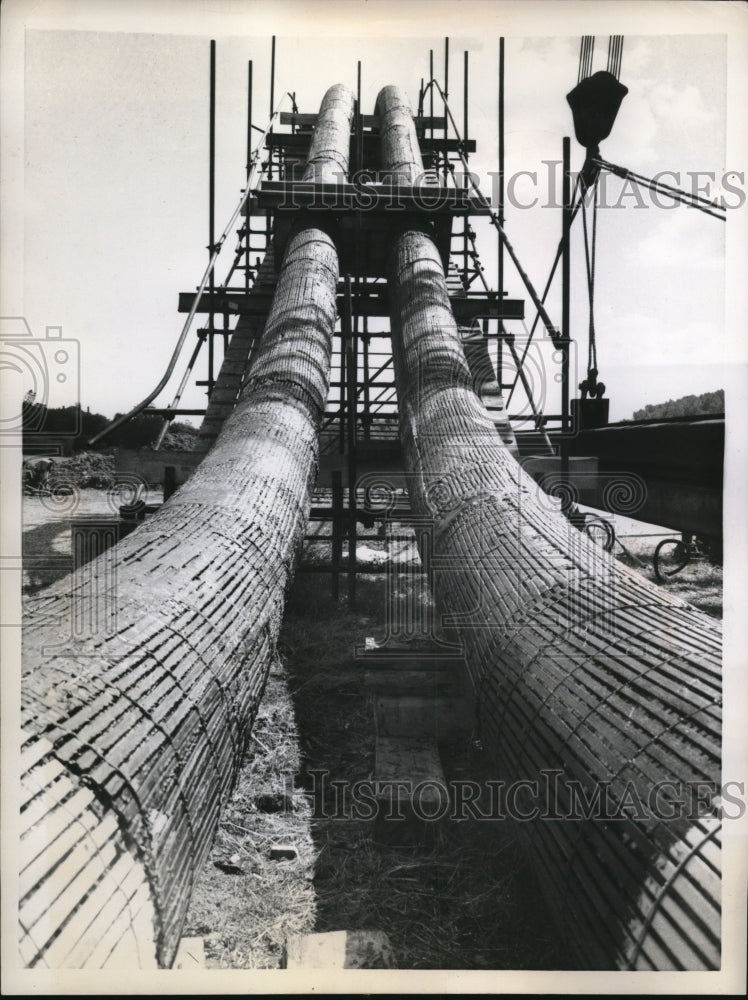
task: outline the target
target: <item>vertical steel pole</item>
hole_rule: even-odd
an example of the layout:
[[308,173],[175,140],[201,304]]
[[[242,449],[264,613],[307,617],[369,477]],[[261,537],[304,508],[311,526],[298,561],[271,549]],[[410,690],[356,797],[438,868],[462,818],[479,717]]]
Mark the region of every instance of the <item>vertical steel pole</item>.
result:
[[363,324],[364,333],[363,346],[363,378],[364,412],[365,416],[363,421],[364,435],[367,442],[370,438],[371,432],[370,395],[370,365],[369,360],[370,338],[368,328],[368,317],[364,315]]
[[347,445],[348,467],[349,509],[349,545],[348,588],[349,606],[353,606],[356,598],[356,582],[357,562],[356,545],[357,541],[356,454],[357,376],[356,340],[353,329],[352,281],[349,272],[345,277],[345,298],[343,327],[345,343],[347,381]]
[[[468,51],[464,49],[463,84],[463,127],[464,157],[467,164],[468,161],[468,79]],[[469,221],[469,216],[465,213],[464,220],[463,243],[463,287],[467,292],[468,286],[468,261],[469,241],[468,237]],[[466,174],[463,181],[465,190],[469,190],[469,181]]]
[[[498,163],[499,167],[498,200],[498,218],[502,229],[505,221],[504,210],[505,133],[504,104],[504,87],[505,63],[504,36],[499,38],[498,125]],[[498,317],[497,356],[496,360],[497,378],[500,392],[503,397],[503,343],[504,325],[502,317],[504,296],[504,248],[500,233],[497,233],[498,269],[498,289],[497,293]]]
[[[248,184],[250,178],[252,149],[252,115],[253,85],[253,60],[248,60],[248,87],[247,110],[247,153],[246,176]],[[248,199],[245,219],[246,245],[245,268],[245,293],[249,292],[251,259],[251,229],[252,225],[250,203]]]
[[448,90],[449,70],[449,38],[445,36],[444,63],[444,181],[446,186],[448,175],[448,127],[447,104],[449,94]]
[[[275,100],[275,59],[276,37],[274,34],[271,40],[271,58],[270,81],[269,113],[271,120],[273,115]],[[271,145],[268,150],[268,179],[273,179],[273,148]],[[269,211],[266,208],[266,245],[269,245],[271,238],[271,219]],[[271,123],[268,135],[272,135],[274,130]]]
[[352,126],[353,130],[352,139],[351,171],[350,175],[352,179],[360,168],[359,153],[359,141],[358,143],[359,129],[358,125],[359,119],[359,112],[360,104],[359,100],[354,100],[354,112]]
[[270,117],[273,114],[275,102],[275,69],[276,47],[276,37],[274,34],[271,41],[271,66],[270,89],[270,108],[269,106]]
[[[213,254],[215,241],[215,114],[216,92],[216,41],[211,39],[210,48],[210,86],[209,109],[209,242],[208,251],[210,260]],[[215,282],[214,268],[210,270],[209,291],[210,302],[208,332],[208,399],[212,393],[214,377],[214,304]]]
[[449,97],[449,37],[445,35],[444,62],[444,96],[447,101]]
[[345,454],[346,408],[346,363],[345,330],[341,316],[341,327],[339,336],[340,340],[339,377],[339,450],[340,454]]
[[464,50],[463,83],[463,137],[465,144],[465,158],[468,159],[467,143],[468,137],[468,87],[469,65],[469,54],[467,50]]
[[339,578],[342,553],[343,523],[344,512],[343,505],[342,471],[336,468],[332,473],[332,553],[332,596],[336,602],[339,598]]
[[429,52],[429,113],[431,121],[430,124],[430,136],[433,143],[434,135],[433,116],[434,106],[434,102],[433,95],[434,91],[432,83],[434,76],[434,54],[432,48]]
[[[355,214],[356,236],[354,251],[354,277],[355,299],[356,308],[353,314],[353,329],[356,340],[355,350],[356,366],[353,372],[354,391],[352,402],[354,409],[354,419],[357,405],[358,365],[358,348],[357,341],[359,330],[360,296],[363,259],[362,250],[362,223],[360,211]],[[357,93],[355,119],[355,138],[357,146],[357,153],[363,160],[363,118],[361,100],[362,79],[361,74],[361,61],[357,62]]]
[[562,318],[561,331],[563,343],[562,348],[562,374],[561,427],[563,433],[569,430],[569,351],[570,329],[570,234],[572,217],[571,194],[572,189],[570,167],[570,137],[563,137],[563,199],[562,222]]
[[[358,60],[357,67],[357,100],[359,113],[356,122],[356,133],[358,148],[359,164],[362,171],[364,166],[363,139],[364,130],[363,125],[363,116],[361,112],[362,84],[362,63]],[[368,378],[369,360],[368,356],[369,350],[368,319],[365,313],[363,318],[364,374],[364,413],[369,417],[369,391]],[[359,211],[357,215],[356,266],[357,296],[356,335],[358,335],[358,311],[361,307],[361,281],[362,269],[361,246],[361,216]],[[354,405],[357,406],[358,394],[358,339],[356,339],[356,368],[354,384]],[[364,429],[365,439],[369,439],[370,433],[368,420],[364,420]]]
[[357,169],[363,170],[363,121],[361,97],[362,82],[361,67],[360,59],[357,63],[357,112],[355,120],[355,126],[354,139],[356,146]]
[[252,146],[252,109],[253,87],[253,60],[248,60],[248,91],[247,114],[247,151],[246,174],[247,180],[250,178]]
[[[270,87],[269,114],[272,119],[275,102],[275,69],[276,47],[276,36],[273,34],[271,42],[271,56]],[[269,161],[269,170],[268,177],[272,180],[273,174],[273,150],[270,146],[268,159]],[[274,131],[271,125],[270,134]]]

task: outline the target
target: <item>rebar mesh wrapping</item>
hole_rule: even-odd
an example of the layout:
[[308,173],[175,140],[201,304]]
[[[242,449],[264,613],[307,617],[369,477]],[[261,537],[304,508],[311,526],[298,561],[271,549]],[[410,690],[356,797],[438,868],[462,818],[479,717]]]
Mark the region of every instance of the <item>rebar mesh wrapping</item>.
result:
[[[475,393],[448,298],[442,264],[427,227],[405,222],[394,232],[389,259],[389,287],[401,437],[414,511],[432,522],[433,585],[439,609],[457,629],[464,647],[475,698],[478,731],[504,782],[539,782],[519,789],[514,813],[540,814],[523,825],[542,886],[563,935],[582,968],[713,969],[720,965],[720,908],[719,823],[713,806],[720,781],[721,631],[717,622],[628,570],[574,528],[507,451]],[[384,88],[376,110],[389,129],[382,141],[382,166],[409,180],[407,162],[415,135],[406,100],[395,88]],[[594,795],[608,789],[605,809],[596,808]],[[690,798],[699,781],[705,783],[700,805]],[[392,148],[391,136],[410,133],[403,146]],[[579,788],[592,806],[587,819]]]
[[[172,964],[194,881],[210,848],[222,807],[228,798],[261,696],[279,628],[285,594],[305,530],[318,453],[317,431],[328,390],[332,337],[336,318],[337,252],[331,237],[310,218],[302,218],[288,241],[270,314],[240,398],[214,445],[190,480],[153,516],[111,551],[29,601],[24,631],[23,721],[26,729],[20,913],[22,953],[27,966],[102,967],[125,956],[120,940],[135,938],[124,959],[131,964]],[[353,95],[336,86],[322,102],[321,117],[332,101],[341,145],[335,156],[336,168],[346,167]],[[130,880],[105,951],[89,925],[108,905],[114,879]],[[107,888],[91,903],[102,879]],[[107,855],[98,845],[106,830]],[[310,157],[319,153],[315,136]]]

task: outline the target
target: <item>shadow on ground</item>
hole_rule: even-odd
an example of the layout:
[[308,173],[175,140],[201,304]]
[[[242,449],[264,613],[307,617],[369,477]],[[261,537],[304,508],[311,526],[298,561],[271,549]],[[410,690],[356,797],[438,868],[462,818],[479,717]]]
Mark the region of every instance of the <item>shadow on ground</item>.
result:
[[[384,620],[383,578],[359,576],[356,608],[330,600],[326,577],[299,576],[288,598],[279,651],[286,664],[300,742],[301,766],[296,782],[305,789],[312,808],[311,830],[317,857],[314,872],[317,917],[314,930],[384,930],[390,937],[400,969],[561,969],[569,966],[555,939],[535,878],[514,829],[507,821],[446,820],[430,846],[399,846],[375,842],[373,822],[352,819],[332,781],[351,783],[374,777],[375,711],[364,686],[363,665],[353,654],[369,635],[381,640]],[[446,778],[467,776],[477,781],[489,776],[482,755],[476,756],[469,739],[441,749]],[[322,787],[319,769],[330,774],[326,787]],[[428,594],[417,592],[416,600],[428,600]]]
[[72,570],[72,560],[70,555],[54,551],[54,542],[66,532],[70,532],[70,522],[66,519],[57,519],[28,529],[23,532],[22,548],[23,558],[23,573],[22,595],[31,595],[66,576]]

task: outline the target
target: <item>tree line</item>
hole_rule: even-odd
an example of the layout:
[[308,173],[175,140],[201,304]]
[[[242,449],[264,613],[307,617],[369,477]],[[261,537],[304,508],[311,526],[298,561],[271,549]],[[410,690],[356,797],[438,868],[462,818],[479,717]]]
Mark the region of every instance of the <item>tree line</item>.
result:
[[633,413],[633,420],[643,420],[659,418],[698,416],[712,414],[724,414],[724,390],[720,389],[698,395],[690,394],[667,402],[655,404],[649,404]]
[[[51,408],[27,398],[24,402],[22,416],[24,445],[33,444],[35,437],[43,436],[46,441],[57,438],[62,445],[71,447],[74,452],[91,450],[88,441],[111,423],[110,419],[98,413],[93,413],[76,405]],[[116,429],[102,441],[98,450],[107,450],[113,447],[138,449],[152,447],[162,426],[162,418],[157,415],[139,414]],[[197,429],[188,423],[173,421],[162,446],[189,449],[197,435]]]

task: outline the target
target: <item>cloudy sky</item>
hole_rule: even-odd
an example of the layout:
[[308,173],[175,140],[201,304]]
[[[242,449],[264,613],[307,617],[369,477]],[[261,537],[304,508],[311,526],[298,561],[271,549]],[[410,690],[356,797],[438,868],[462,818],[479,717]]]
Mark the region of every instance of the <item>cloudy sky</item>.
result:
[[[207,257],[208,97],[209,38],[217,38],[217,229],[228,219],[244,181],[247,60],[254,60],[254,121],[264,126],[268,116],[270,33],[277,36],[276,94],[295,89],[301,110],[315,111],[328,85],[341,80],[355,88],[357,59],[362,61],[364,111],[371,111],[381,85],[400,83],[415,100],[433,47],[437,77],[443,77],[444,34],[450,34],[450,98],[462,121],[462,50],[470,57],[470,132],[479,142],[473,165],[488,195],[497,165],[497,67],[499,34],[506,34],[506,171],[530,171],[516,183],[517,201],[534,207],[507,206],[507,230],[534,285],[543,288],[560,234],[560,211],[547,203],[550,162],[560,160],[562,136],[574,133],[565,96],[577,81],[580,34],[597,34],[595,69],[604,68],[609,33],[627,30],[620,78],[629,89],[612,135],[601,148],[608,159],[648,174],[671,169],[690,187],[689,171],[716,174],[713,194],[732,165],[726,147],[726,87],[729,43],[718,17],[676,17],[694,4],[634,5],[634,17],[615,18],[619,4],[410,4],[323,5],[169,2],[150,4],[59,2],[37,5],[23,25],[23,101],[16,144],[22,169],[22,198],[11,207],[11,234],[23,237],[5,293],[4,315],[23,313],[37,337],[51,324],[81,343],[80,402],[108,415],[127,409],[153,388],[165,366],[184,319],[176,311],[178,292],[196,287]],[[609,387],[612,419],[625,418],[646,403],[722,387],[725,343],[725,224],[692,209],[640,208],[632,196],[599,214],[596,323],[600,374]],[[578,339],[581,365],[586,357],[587,307],[580,222],[574,232],[572,335]],[[479,228],[480,246],[489,275],[494,273],[495,239]],[[506,279],[509,295],[523,296],[522,284],[509,266]],[[609,201],[618,202],[622,181],[609,177]],[[190,389],[183,405],[201,405],[202,389]],[[560,323],[558,294],[548,299],[551,317]],[[573,167],[581,166],[583,151],[573,142]],[[727,227],[745,222],[742,211]]]

